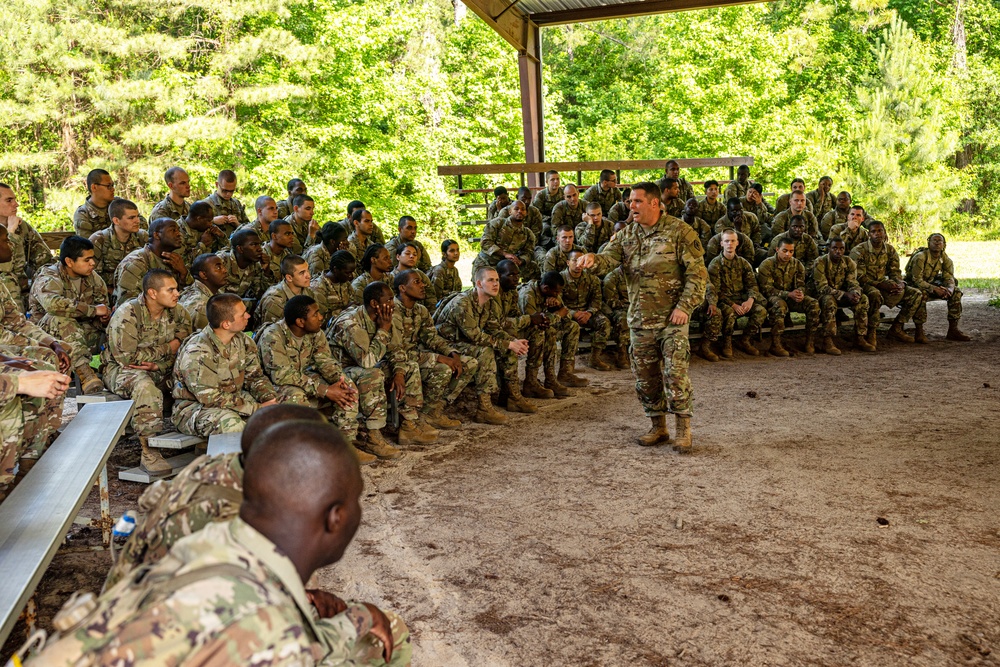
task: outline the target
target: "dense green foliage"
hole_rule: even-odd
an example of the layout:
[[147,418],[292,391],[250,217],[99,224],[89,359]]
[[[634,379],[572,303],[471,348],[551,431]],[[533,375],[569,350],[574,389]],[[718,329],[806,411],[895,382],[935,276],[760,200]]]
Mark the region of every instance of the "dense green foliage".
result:
[[[407,212],[441,233],[455,231],[454,182],[435,176],[436,164],[523,161],[516,53],[471,13],[456,23],[453,5],[443,0],[310,0],[169,0],[155,4],[133,0],[0,0],[0,179],[13,183],[25,205],[22,215],[43,229],[65,227],[84,195],[82,178],[98,165],[113,171],[122,196],[136,198],[145,210],[166,191],[161,172],[174,163],[189,169],[196,194],[206,195],[219,168],[235,168],[245,204],[262,192],[283,196],[283,184],[294,175],[306,179],[323,221],[340,218],[346,201],[361,197],[384,224]],[[891,0],[785,0],[777,2],[544,29],[546,158],[584,160],[754,155],[754,176],[779,193],[793,176],[805,177],[810,187],[826,173],[890,223],[898,239],[912,240],[939,226],[961,200],[969,213],[946,220],[946,230],[972,226],[980,237],[995,233],[1000,197],[1000,49],[990,35],[1000,26],[1000,8],[995,0]],[[503,181],[497,176],[474,183],[488,187]]]

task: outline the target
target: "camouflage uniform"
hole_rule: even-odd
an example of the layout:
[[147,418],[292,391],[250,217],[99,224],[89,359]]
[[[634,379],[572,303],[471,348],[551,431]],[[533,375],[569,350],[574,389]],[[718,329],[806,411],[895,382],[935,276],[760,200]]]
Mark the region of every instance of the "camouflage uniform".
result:
[[[258,337],[263,328],[272,323],[284,319],[284,308],[289,299],[297,295],[286,281],[282,280],[281,282],[270,287],[260,299],[253,314],[254,328]],[[305,288],[299,293],[315,299],[315,295],[310,288]]]
[[704,220],[710,225],[714,227],[716,222],[727,214],[727,210],[726,206],[722,201],[717,199],[713,205],[706,199],[699,202],[697,212],[697,216]]
[[602,352],[606,346],[611,333],[611,323],[603,313],[603,293],[601,280],[588,270],[584,270],[580,277],[574,279],[567,268],[561,272],[565,282],[562,294],[562,299],[569,311],[567,316],[571,321],[576,311],[590,312],[591,317],[587,324],[578,326],[591,332],[592,342],[592,350],[596,353]]
[[[202,530],[178,541],[163,559],[104,592],[94,611],[82,619],[79,628],[51,644],[28,665],[204,665],[223,667],[254,665],[385,665],[376,655],[378,646],[370,636],[373,620],[370,611],[360,603],[349,603],[347,610],[329,619],[318,619],[294,563],[273,543],[237,516],[230,521],[211,523]],[[408,629],[397,616],[387,611],[395,648],[390,666],[406,665],[412,657]]]
[[7,231],[12,250],[12,259],[10,263],[0,264],[0,281],[4,282],[12,294],[26,297],[28,292],[28,277],[36,274],[44,267],[53,262],[53,257],[51,252],[41,236],[30,224],[23,220],[14,233]]
[[682,177],[678,177],[679,189],[679,196],[684,202],[696,196],[693,186]]
[[269,279],[264,273],[261,263],[256,261],[250,262],[246,268],[240,268],[234,252],[231,248],[217,253],[227,270],[227,283],[221,291],[236,294],[243,298],[257,300],[260,296],[270,285]]
[[115,276],[116,270],[126,256],[135,251],[144,247],[148,242],[148,232],[141,230],[129,235],[128,239],[123,242],[118,239],[113,226],[97,232],[89,238],[94,245],[94,255],[96,263],[95,271],[104,281],[108,290],[109,306],[114,306],[114,291],[116,287]]
[[[744,211],[741,226],[741,231],[751,239],[755,248],[762,248],[762,229],[758,218],[754,214]],[[731,228],[736,229],[736,226],[729,220],[728,213],[717,220],[714,226],[714,233],[720,233],[727,228]]]
[[810,205],[810,210],[817,219],[821,219],[835,207],[836,196],[832,192],[821,195],[820,190],[816,189],[806,193],[806,199]]
[[392,332],[379,329],[367,312],[365,306],[361,305],[342,312],[327,331],[327,338],[333,355],[340,363],[346,376],[354,382],[358,390],[358,420],[364,422],[368,430],[378,430],[386,426],[386,408],[387,400],[384,374],[380,365],[386,356]]
[[622,201],[617,203],[613,206],[608,214],[608,218],[611,222],[613,227],[615,223],[625,220],[629,215],[630,211],[628,202]]
[[457,268],[453,267],[447,267],[444,261],[431,268],[428,274],[434,284],[435,290],[440,300],[452,294],[463,290],[461,278]]
[[351,232],[347,239],[348,245],[347,249],[355,258],[359,271],[361,261],[368,246],[375,243],[373,236],[369,236],[363,242],[356,232]]
[[416,245],[420,252],[420,254],[416,268],[425,273],[431,269],[431,262],[430,257],[423,244],[417,240],[405,242],[397,235],[388,241],[385,246],[388,251],[392,261],[393,269],[397,267],[398,263],[396,253],[397,248],[405,243]]
[[534,261],[534,250],[536,243],[535,235],[523,224],[515,223],[511,218],[507,218],[502,221],[494,221],[486,226],[481,241],[481,250],[474,261],[472,269],[473,275],[482,267],[488,266],[495,267],[505,258],[504,253],[514,254],[522,261],[521,272],[523,276],[532,276],[537,270],[537,266]]
[[150,219],[153,220],[164,217],[172,219],[179,223],[188,217],[190,210],[190,206],[185,200],[178,206],[172,199],[169,192],[166,197],[161,201],[155,204],[150,214]]
[[[436,286],[430,277],[425,273],[419,269],[410,269],[416,272],[424,284],[425,288],[425,296],[423,303],[429,310],[434,310],[439,300],[439,295]],[[390,279],[393,290],[395,292],[394,284],[395,278],[400,272],[398,266],[391,274]]]
[[[789,205],[791,193],[787,193],[780,196],[777,200],[774,209],[774,216],[789,209]],[[805,211],[809,212],[813,212],[813,202],[806,196],[806,206]]]
[[[362,298],[365,288],[375,280],[370,272],[365,271],[353,280],[351,284],[352,289],[356,295],[359,304]],[[394,291],[394,283],[393,276],[388,273],[384,273],[380,279]]]
[[549,192],[547,187],[536,192],[531,203],[532,206],[538,209],[542,217],[543,223],[550,222],[555,205],[564,200],[564,193],[562,188],[559,188],[555,194]]
[[762,242],[768,240],[773,217],[768,205],[762,200],[760,204],[757,204],[747,201],[745,197],[740,200],[744,211],[744,212],[753,214],[758,220],[761,227],[762,237]]
[[173,371],[174,424],[181,433],[206,437],[216,433],[241,432],[245,425],[245,419],[253,414],[261,403],[278,398],[276,389],[267,378],[260,365],[256,346],[250,337],[241,333],[234,336],[228,345],[224,344],[209,326],[188,338],[180,349]]
[[663,214],[657,223],[648,229],[637,223],[630,225],[613,236],[606,249],[596,257],[595,268],[607,270],[621,264],[628,288],[629,302],[628,321],[631,331],[631,361],[636,380],[637,394],[647,416],[661,416],[669,412],[682,415],[692,415],[692,391],[688,371],[690,348],[687,325],[673,325],[668,320],[675,307],[688,315],[703,302],[707,277],[701,242],[692,228],[679,219]]
[[833,234],[832,229],[834,226],[842,224],[846,226],[847,220],[847,212],[841,213],[838,209],[834,208],[826,213],[820,220],[820,232],[825,239],[829,239]]
[[276,204],[279,218],[285,218],[293,213],[294,209],[292,198],[284,200],[276,201]]
[[206,253],[216,253],[226,249],[229,245],[228,236],[213,239],[211,245],[206,245],[202,240],[202,232],[192,229],[185,220],[178,223],[183,243],[175,252],[182,256],[185,265],[190,267],[197,256]]
[[[568,266],[568,253],[563,252],[557,244],[546,253],[542,267],[542,273],[551,272],[551,271],[560,272],[564,271]],[[573,250],[583,253],[588,252],[581,246],[574,243]]]
[[[183,307],[166,308],[158,320],[153,319],[146,304],[145,294],[120,304],[108,326],[108,342],[101,354],[103,379],[108,390],[136,402],[130,424],[139,437],[152,437],[165,430],[163,422],[165,397],[170,395],[173,369],[176,356],[169,347],[173,340],[184,341],[193,331],[192,319]],[[158,369],[150,372],[126,367],[152,361]]]
[[[860,337],[866,336],[867,330],[869,302],[857,280],[857,263],[845,255],[839,263],[832,261],[828,253],[816,259],[811,272],[811,291],[819,299],[825,336],[835,336],[837,332],[836,313],[841,306],[850,308],[854,314],[856,333]],[[844,297],[848,292],[860,296],[858,304],[853,304]]]
[[208,326],[207,311],[207,302],[213,295],[209,288],[199,280],[195,280],[195,282],[184,290],[180,295],[178,301],[178,306],[183,307],[191,318],[194,331],[198,331]]
[[104,584],[104,591],[109,590],[141,565],[151,565],[163,559],[178,540],[201,530],[211,523],[231,520],[238,516],[243,494],[243,469],[241,453],[229,453],[218,456],[202,455],[190,463],[172,480],[158,480],[144,491],[138,501],[140,518],[113,565]]
[[309,231],[310,222],[299,220],[293,212],[283,218],[291,226],[295,239],[293,244],[290,249],[291,253],[302,256],[304,250],[321,241],[314,238]]
[[710,316],[708,313],[708,306],[713,304],[718,306],[718,299],[717,292],[710,280],[706,286],[705,299],[692,313],[691,320],[700,322],[702,339],[712,342],[716,342],[722,334],[723,328],[723,319],[722,310],[717,307],[715,314]]
[[204,200],[212,206],[214,212],[214,216],[231,215],[235,216],[237,220],[235,224],[228,223],[224,225],[217,225],[224,231],[227,238],[241,226],[248,225],[250,221],[246,214],[244,205],[237,198],[233,197],[228,200],[223,199],[218,192],[214,192]]
[[282,260],[292,254],[289,248],[284,248],[276,254],[269,243],[262,246],[264,261],[262,268],[262,274],[269,287],[284,281],[280,267]]
[[107,303],[107,287],[96,271],[87,277],[71,279],[62,263],[44,268],[35,279],[29,299],[29,305],[32,319],[44,330],[70,345],[69,353],[73,368],[90,365],[92,357],[100,342],[105,327],[96,316],[96,307]]
[[564,199],[556,204],[553,208],[549,227],[550,226],[554,238],[557,228],[564,225],[574,228],[584,220],[582,220],[585,210],[585,204],[580,198],[575,208],[570,207],[568,202]]
[[[269,224],[266,226],[260,222],[259,218],[255,218],[255,220],[248,224],[240,227],[236,230],[238,231],[242,229],[248,229],[255,232],[261,240],[262,244],[267,243],[270,239],[269,228]],[[282,218],[286,216],[281,216],[279,211],[279,218]]]
[[[809,271],[813,263],[819,256],[819,246],[815,239],[808,234],[803,234],[802,238],[795,242],[794,257],[801,262]],[[792,240],[790,233],[786,231],[775,235],[770,244],[768,252],[768,256],[774,256],[781,242],[786,239]]]
[[[542,214],[539,209],[532,205],[529,205],[523,222],[524,226],[531,230],[535,235],[536,239],[536,243],[540,241],[544,228],[544,224]],[[510,216],[513,203],[499,210],[496,217],[502,220]]]
[[333,357],[328,342],[321,331],[297,337],[283,319],[265,327],[258,338],[262,367],[275,386],[285,402],[307,405],[332,413],[332,421],[344,434],[349,443],[356,438],[358,411],[356,404],[347,410],[325,397],[328,387],[343,379],[352,390],[356,386],[344,373],[340,365]]
[[311,276],[317,276],[323,273],[329,269],[331,259],[332,255],[327,249],[324,243],[318,242],[308,248],[302,256],[307,261]]
[[617,186],[610,188],[606,191],[602,190],[600,183],[596,183],[588,188],[581,198],[585,204],[594,201],[601,203],[602,213],[604,217],[608,216],[611,209],[616,203],[622,200],[622,193]]
[[[508,291],[502,289],[493,300],[497,303],[493,309],[494,317],[498,319],[501,328],[509,335],[510,339],[523,339],[529,342],[529,351],[526,363],[525,378],[537,378],[537,372],[542,364],[543,354],[555,360],[555,332],[532,325],[530,321],[530,315],[523,314],[520,308],[518,288]],[[518,379],[518,356],[509,350],[495,350],[496,362],[508,383],[516,383]]]
[[[743,332],[750,333],[757,332],[767,318],[767,311],[762,304],[763,299],[758,289],[757,281],[752,266],[742,257],[737,255],[732,259],[728,259],[723,255],[719,255],[711,261],[707,269],[712,288],[706,298],[708,304],[717,306],[720,312],[723,336],[732,336],[738,317],[733,309],[734,305],[742,304],[751,297],[754,301],[749,312],[745,315],[748,320]],[[718,332],[713,336],[708,336],[709,340],[717,340]],[[714,323],[708,328],[715,329]]]
[[932,258],[929,249],[923,248],[913,254],[907,266],[906,283],[919,290],[922,298],[913,315],[913,322],[918,325],[923,325],[927,319],[926,305],[928,301],[942,299],[932,291],[934,287],[943,287],[954,290],[947,299],[947,318],[949,322],[958,322],[962,315],[962,305],[961,301],[963,294],[957,287],[954,271],[953,262],[943,250],[937,259]]
[[143,278],[148,271],[155,268],[169,271],[175,278],[180,289],[194,282],[189,271],[183,279],[168,265],[158,256],[147,245],[128,254],[117,267],[114,278],[115,286],[113,297],[116,304],[121,303],[137,296],[142,292],[142,284]]
[[586,252],[595,252],[604,244],[609,240],[613,232],[613,224],[609,223],[608,218],[603,218],[601,226],[597,227],[592,223],[586,222],[582,222],[574,229],[576,244],[586,249]]
[[750,181],[745,184],[741,183],[737,180],[732,180],[725,189],[722,199],[723,201],[727,201],[731,198],[735,197],[741,199],[746,197]]
[[[51,437],[60,428],[64,396],[60,395],[54,399],[34,398],[17,394],[20,371],[0,366],[0,489],[14,480],[18,462],[22,458],[38,458],[47,448]],[[39,347],[17,350],[21,355],[30,357],[35,370],[58,370],[58,361],[53,351]]]
[[335,283],[324,272],[315,276],[310,283],[310,288],[324,318],[325,323],[331,322],[338,317],[343,310],[360,304],[361,296],[353,288],[351,282]]
[[867,241],[870,236],[862,224],[855,231],[851,231],[846,222],[843,223],[839,223],[830,228],[828,238],[835,236],[839,236],[845,243],[845,253],[849,254],[856,246]]
[[870,240],[853,247],[849,257],[857,263],[857,278],[869,303],[869,327],[877,329],[881,320],[880,308],[883,304],[891,308],[900,305],[900,311],[896,319],[901,324],[905,324],[914,314],[921,304],[923,294],[916,288],[905,284],[903,290],[896,294],[881,290],[877,284],[887,279],[896,282],[902,280],[898,254],[894,247],[887,242],[883,243],[880,250],[876,250]]
[[[668,214],[680,218],[685,207],[685,201],[678,197],[663,204],[663,210]],[[627,214],[623,217],[627,217]]]
[[[699,217],[695,216],[692,223],[684,222],[694,230],[703,246],[703,247],[707,248],[709,243],[715,234],[713,227]],[[682,220],[684,219],[679,216],[675,216]],[[721,253],[721,245],[719,251]]]
[[547,376],[555,377],[556,345],[561,343],[560,368],[572,370],[574,359],[578,346],[580,334],[580,325],[568,316],[561,317],[553,313],[565,305],[560,297],[559,305],[551,309],[545,306],[546,297],[542,295],[540,285],[536,279],[520,287],[518,302],[521,313],[528,316],[538,312],[545,312],[550,326],[545,330],[544,347],[540,350],[537,345],[529,347],[527,365],[532,368],[537,368],[540,362],[544,364]]
[[[774,237],[784,232],[788,231],[790,221],[792,214],[790,208],[774,216],[772,221],[771,230]],[[807,210],[799,214],[804,218],[805,226],[805,233],[815,239],[820,238],[819,225],[816,217]],[[770,246],[774,247],[773,238]]]
[[611,322],[613,326],[612,335],[620,349],[627,349],[630,339],[627,315],[629,303],[627,285],[623,269],[620,265],[607,274],[603,280],[602,291],[602,311]]
[[504,376],[508,383],[516,385],[518,381],[517,368],[517,356],[507,348],[514,338],[503,328],[499,300],[491,297],[485,304],[479,305],[477,292],[474,288],[468,291],[459,292],[444,300],[435,314],[435,324],[439,334],[450,343],[463,355],[476,359],[478,366],[474,379],[476,391],[494,394],[500,390],[497,380],[498,365],[503,364]]
[[819,326],[820,310],[818,300],[805,294],[801,302],[796,302],[788,297],[789,292],[799,289],[806,291],[806,273],[804,265],[793,257],[786,264],[781,264],[775,255],[764,260],[758,268],[757,278],[760,292],[768,301],[768,311],[772,325],[772,334],[780,335],[785,329],[785,317],[789,311],[800,312],[806,314],[806,329],[808,334],[813,334]]
[[[736,232],[738,237],[737,255],[745,259],[752,264],[755,260],[756,254],[752,240],[747,235],[740,232]],[[704,260],[709,263],[717,257],[722,255],[722,235],[721,232],[711,237],[705,249],[704,256]]]
[[90,196],[88,196],[83,204],[77,208],[73,216],[73,223],[76,235],[82,236],[87,239],[96,232],[110,227],[112,223],[108,214],[108,207],[99,208],[93,204]]

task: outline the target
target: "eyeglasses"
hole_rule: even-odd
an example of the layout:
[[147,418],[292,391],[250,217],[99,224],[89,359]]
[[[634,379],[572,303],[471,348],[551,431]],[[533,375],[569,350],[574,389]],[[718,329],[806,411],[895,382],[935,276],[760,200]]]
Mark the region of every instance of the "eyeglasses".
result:
[[93,184],[99,186],[104,187],[110,190],[114,190],[115,188],[115,184],[113,181],[109,183],[97,183]]

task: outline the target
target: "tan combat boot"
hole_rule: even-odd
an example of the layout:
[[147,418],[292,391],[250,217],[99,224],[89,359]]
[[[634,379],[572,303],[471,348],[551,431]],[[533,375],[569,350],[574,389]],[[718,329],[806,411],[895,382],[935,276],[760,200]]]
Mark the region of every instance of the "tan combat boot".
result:
[[958,320],[949,320],[949,327],[945,340],[961,342],[967,342],[972,340],[970,336],[961,331],[958,327]]
[[141,449],[141,456],[140,460],[142,469],[152,476],[160,476],[168,474],[172,471],[172,466],[167,462],[158,449],[149,447],[147,437],[139,437]]
[[438,431],[432,428],[421,428],[419,421],[404,419],[400,426],[398,434],[398,444],[402,447],[417,444],[421,445],[432,444],[436,442],[438,438]]
[[359,465],[370,465],[376,462],[379,458],[371,454],[361,450],[356,447],[355,444],[350,444],[349,448],[355,456]]
[[380,459],[394,459],[399,458],[404,454],[401,450],[393,446],[385,437],[380,429],[369,429],[364,443],[359,442],[360,448],[367,452],[376,456]]
[[[772,328],[771,336],[772,338],[770,347],[768,351],[772,356],[781,357],[789,357],[790,355],[788,351],[782,346],[782,331],[776,331]],[[810,345],[812,341],[813,334],[810,334],[807,338],[807,351]]]
[[89,365],[82,365],[74,369],[80,382],[82,392],[86,395],[93,395],[101,393],[105,388],[102,381]]
[[909,335],[904,331],[903,324],[899,319],[895,319],[888,333],[889,337],[904,343],[913,343],[915,342],[914,338]]
[[544,387],[538,382],[537,369],[528,369],[523,384],[522,393],[524,397],[533,398],[550,399],[556,397],[553,391]]
[[733,355],[732,335],[724,335],[720,353],[721,358],[726,359],[732,359]]
[[711,341],[706,338],[701,338],[699,349],[700,356],[710,362],[715,362],[719,361],[719,356],[715,354],[711,347]]
[[866,342],[872,347],[872,351],[875,351],[877,348],[877,326],[873,325],[869,325],[869,329],[866,338]]
[[615,366],[620,369],[629,369],[630,366],[627,347],[623,345],[619,345],[615,355]]
[[608,371],[613,370],[611,366],[601,359],[601,351],[593,348],[591,352],[588,365],[595,370],[600,371]]
[[495,409],[492,403],[491,396],[487,393],[483,392],[478,394],[479,406],[473,420],[479,423],[497,425],[504,425],[507,421],[507,417]]
[[537,407],[525,399],[520,392],[516,382],[512,384],[508,384],[508,396],[506,404],[506,408],[508,412],[515,412],[531,414],[537,412]]
[[914,342],[918,344],[929,344],[930,342],[926,335],[923,324],[915,324],[915,331],[913,337]]
[[431,405],[425,405],[424,410],[421,415],[421,419],[431,426],[438,429],[453,429],[461,427],[461,420],[453,419],[444,414],[442,402],[438,401]]
[[545,378],[544,387],[552,392],[556,398],[564,398],[574,395],[569,389],[560,382],[555,372],[554,368],[550,369],[546,367],[545,372]]
[[738,338],[735,343],[737,349],[751,356],[760,356],[760,352],[752,343],[750,339],[750,334],[744,334]]
[[651,427],[648,433],[638,438],[638,444],[641,446],[654,446],[670,442],[669,433],[666,424],[666,416],[655,416],[651,418]]
[[680,453],[684,454],[692,452],[692,440],[690,426],[690,416],[677,414],[675,417],[675,438],[673,446],[674,450]]
[[869,342],[866,337],[860,334],[857,334],[855,343],[856,347],[861,350],[867,352],[875,352],[876,348],[871,344]]
[[575,362],[572,360],[563,360],[560,364],[560,370],[557,378],[559,382],[568,387],[583,387],[589,385],[589,380],[575,375]]
[[824,336],[824,352],[829,355],[836,356],[840,356],[842,353],[840,349],[836,347],[832,336]]

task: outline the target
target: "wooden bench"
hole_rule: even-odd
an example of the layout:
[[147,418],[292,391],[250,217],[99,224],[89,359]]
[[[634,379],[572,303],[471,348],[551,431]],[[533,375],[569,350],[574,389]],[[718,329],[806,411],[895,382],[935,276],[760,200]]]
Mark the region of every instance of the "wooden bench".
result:
[[0,620],[0,645],[4,642],[24,609],[98,477],[101,491],[101,526],[105,545],[110,543],[112,522],[109,507],[106,464],[111,452],[124,431],[133,411],[132,400],[85,405],[0,507]]

